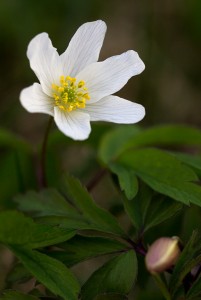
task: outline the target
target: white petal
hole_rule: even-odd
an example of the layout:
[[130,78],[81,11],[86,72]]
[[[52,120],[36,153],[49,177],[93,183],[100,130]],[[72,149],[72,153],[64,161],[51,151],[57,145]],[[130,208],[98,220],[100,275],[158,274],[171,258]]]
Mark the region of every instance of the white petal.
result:
[[87,139],[91,131],[90,122],[90,118],[88,114],[79,111],[65,112],[61,110],[57,107],[55,107],[54,111],[54,115],[55,121],[59,129],[66,135],[70,137],[75,140],[83,140]]
[[84,80],[89,91],[90,97],[91,97],[90,102],[91,103],[95,102],[104,97],[114,93],[120,90],[127,82],[131,77],[140,73],[144,70],[145,67],[144,64],[136,52],[131,50],[127,52],[120,55],[111,57],[104,61],[91,64],[78,74],[77,80]]
[[116,96],[108,96],[104,98],[93,104],[87,104],[86,109],[87,113],[89,113],[91,122],[92,121],[105,121],[123,124],[130,124],[138,122],[145,116],[145,110],[143,106],[139,104],[126,100]]
[[71,40],[67,49],[61,56],[62,61],[64,68],[65,75],[69,75],[74,77],[84,68],[88,65],[97,61],[99,56],[100,49],[101,49],[105,34],[106,30],[106,25],[103,21],[99,20],[99,21],[85,23],[79,28]]
[[20,95],[20,101],[23,107],[28,111],[32,113],[45,113],[53,116],[54,112],[54,100],[45,94],[42,89],[40,84],[36,83],[33,84],[33,85],[22,90],[21,94]]
[[59,56],[56,49],[52,46],[52,42],[49,38],[47,33],[41,33],[32,39],[28,46],[27,55],[30,61],[30,65],[32,69],[35,73],[39,80],[41,84],[43,91],[50,96],[52,95],[52,87],[51,89],[52,84],[59,84],[59,79],[62,74],[63,76],[63,70],[60,57]]

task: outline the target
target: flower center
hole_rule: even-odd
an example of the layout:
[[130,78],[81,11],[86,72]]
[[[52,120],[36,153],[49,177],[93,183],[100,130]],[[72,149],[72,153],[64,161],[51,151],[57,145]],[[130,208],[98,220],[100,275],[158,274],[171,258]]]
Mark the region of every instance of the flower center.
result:
[[91,99],[87,91],[87,87],[85,86],[85,82],[82,80],[77,83],[76,82],[76,78],[73,78],[69,76],[65,77],[64,76],[60,76],[60,86],[53,84],[52,85],[53,93],[53,97],[55,101],[55,106],[58,106],[61,110],[69,112],[78,108],[85,108],[86,104],[86,100],[87,100]]

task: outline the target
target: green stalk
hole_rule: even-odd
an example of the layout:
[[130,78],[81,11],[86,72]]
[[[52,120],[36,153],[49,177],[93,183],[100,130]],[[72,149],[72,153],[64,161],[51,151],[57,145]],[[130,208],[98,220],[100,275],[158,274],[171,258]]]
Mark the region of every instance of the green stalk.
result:
[[161,291],[163,295],[166,300],[171,300],[171,296],[169,292],[166,284],[161,278],[159,274],[154,274],[153,277],[157,285]]

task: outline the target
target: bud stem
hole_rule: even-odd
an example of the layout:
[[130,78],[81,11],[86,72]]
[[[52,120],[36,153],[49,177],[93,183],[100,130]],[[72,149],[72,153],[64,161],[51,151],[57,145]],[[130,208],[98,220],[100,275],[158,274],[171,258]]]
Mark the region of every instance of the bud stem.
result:
[[153,277],[157,285],[161,291],[163,295],[166,300],[171,300],[171,296],[168,290],[166,283],[164,282],[159,274],[154,274]]

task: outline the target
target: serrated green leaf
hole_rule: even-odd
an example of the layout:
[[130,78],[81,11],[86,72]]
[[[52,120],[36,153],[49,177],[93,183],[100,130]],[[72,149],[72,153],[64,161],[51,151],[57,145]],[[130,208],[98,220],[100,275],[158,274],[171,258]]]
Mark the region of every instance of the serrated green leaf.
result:
[[174,295],[182,284],[184,278],[193,268],[194,267],[200,263],[201,263],[201,247],[200,240],[201,238],[199,233],[195,231],[192,235],[190,239],[185,247],[181,253],[176,265],[175,265],[173,273],[170,279],[169,286],[170,292],[171,290],[171,295],[174,296]]
[[160,193],[168,196],[172,198],[185,204],[193,203],[201,207],[201,187],[195,183],[199,181],[199,180],[196,174],[188,167],[184,165],[177,159],[173,156],[161,150],[155,149],[150,149],[148,148],[140,150],[130,151],[124,154],[117,160],[125,166],[132,167],[133,169],[140,178],[153,189]]
[[144,232],[157,225],[172,217],[173,216],[182,209],[183,205],[179,203],[174,201],[168,197],[166,197],[162,195],[157,195],[157,196],[153,198],[151,202],[148,210],[146,216],[144,223]]
[[46,217],[40,217],[36,219],[37,223],[41,224],[45,224],[53,226],[58,226],[65,229],[70,230],[98,230],[96,224],[89,222],[83,218],[82,219],[70,218],[59,216],[48,216]]
[[67,230],[63,228],[49,226],[47,225],[42,225],[34,223],[32,219],[24,216],[23,214],[15,211],[6,211],[0,213],[0,241],[7,245],[14,245],[12,244],[21,245],[26,245],[27,247],[34,248],[43,247],[56,244],[64,241],[70,238],[76,234],[75,230]]
[[126,197],[130,200],[134,198],[136,196],[138,189],[138,181],[135,172],[131,169],[126,168],[116,163],[113,163],[109,165],[110,169],[110,170],[118,176],[119,183],[121,190],[125,192]]
[[45,189],[39,192],[33,191],[29,191],[25,194],[21,195],[17,195],[14,199],[14,200],[18,205],[18,207],[21,211],[26,212],[32,213],[32,215],[37,216],[51,216],[51,215],[55,216],[78,217],[79,213],[72,207],[56,189],[50,188],[49,189]]
[[142,183],[141,183],[140,187],[136,196],[136,197],[129,201],[125,197],[121,200],[123,200],[124,207],[126,212],[130,218],[131,221],[136,228],[137,230],[141,230],[144,228],[144,224],[146,215],[148,209],[153,195],[153,191],[146,185]]
[[190,289],[187,294],[186,299],[190,300],[191,299],[195,299],[193,298],[197,297],[201,295],[201,277],[200,275],[197,279],[192,285]]
[[186,126],[182,125],[162,125],[156,126],[146,130],[139,130],[138,127],[131,126],[117,129],[111,131],[105,135],[101,141],[100,147],[99,154],[100,159],[107,164],[117,158],[121,154],[127,150],[135,147],[150,146],[154,146],[185,145],[201,146],[201,131],[196,128]]
[[84,186],[82,186],[80,182],[75,178],[69,175],[66,175],[61,185],[62,193],[66,195],[69,200],[73,203],[82,214],[83,218],[85,218],[88,222],[93,224],[94,229],[107,232],[112,233],[119,235],[124,235],[123,231],[120,227],[116,219],[108,212],[102,208],[98,207],[89,194]]
[[137,260],[135,252],[131,250],[118,256],[112,259],[101,267],[101,268],[94,272],[84,285],[82,289],[81,296],[81,300],[93,300],[97,295],[105,293],[111,293],[128,294],[132,287],[135,281],[137,274]]
[[50,252],[49,255],[60,260],[68,266],[72,266],[82,261],[105,254],[117,253],[129,248],[125,245],[115,240],[110,239],[101,237],[92,237],[76,236],[68,242],[59,245],[59,247],[65,251]]
[[59,227],[71,230],[96,230],[97,226],[83,216],[81,212],[77,210],[55,189],[50,188],[41,191],[41,192],[30,191],[23,195],[18,195],[14,200],[18,203],[18,207],[21,211],[29,213],[36,217],[36,222],[43,224],[48,224],[54,226],[59,226]]
[[26,295],[20,292],[16,291],[5,291],[1,297],[0,295],[0,300],[38,300],[40,299],[36,297],[31,295]]
[[78,283],[76,279],[69,269],[63,264],[57,260],[39,252],[25,248],[20,247],[13,245],[11,249],[14,253],[31,273],[36,277],[38,281],[45,285],[50,291],[66,300],[78,300],[78,295],[80,288]]

